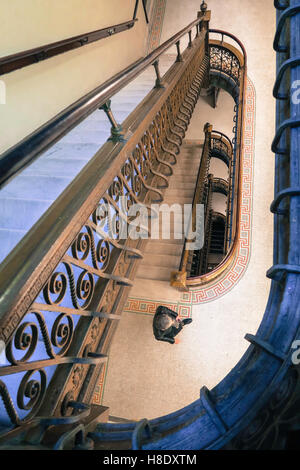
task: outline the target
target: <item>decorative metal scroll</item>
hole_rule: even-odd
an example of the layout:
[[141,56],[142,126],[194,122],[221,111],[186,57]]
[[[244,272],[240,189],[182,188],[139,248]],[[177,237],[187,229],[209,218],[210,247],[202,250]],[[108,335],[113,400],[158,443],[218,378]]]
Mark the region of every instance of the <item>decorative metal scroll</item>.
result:
[[216,70],[232,78],[238,86],[240,85],[241,75],[242,71],[240,66],[240,62],[237,56],[231,51],[227,48],[223,47],[220,45],[214,45],[210,44],[210,57],[211,69]]
[[205,133],[205,139],[195,188],[193,206],[200,204],[204,204],[204,245],[200,250],[188,251],[185,244],[183,250],[179,271],[171,273],[171,285],[181,290],[186,290],[186,279],[198,276],[207,273],[209,249],[212,235],[212,196],[214,192],[221,193],[227,197],[227,211],[231,193],[231,176],[228,181],[220,178],[215,178],[209,172],[210,162],[212,157],[220,158],[232,171],[233,152],[233,148],[231,143],[227,136],[217,131],[213,131],[211,125],[207,124],[204,129]]
[[203,82],[208,72],[208,61],[203,47],[196,50],[185,71],[171,89],[142,135],[132,147],[121,167],[99,199],[96,207],[91,207],[90,214],[40,292],[33,297],[30,308],[22,315],[6,345],[5,364],[0,367],[0,394],[4,407],[0,407],[0,418],[4,431],[0,432],[0,443],[5,441],[6,432],[34,421],[35,416],[70,416],[82,402],[90,401],[93,395],[93,388],[107,358],[107,354],[113,332],[126,298],[126,288],[132,285],[135,262],[142,258],[143,239],[133,239],[124,235],[132,218],[130,211],[132,204],[144,204],[148,209],[149,217],[153,216],[150,207],[151,202],[161,202],[170,176]]

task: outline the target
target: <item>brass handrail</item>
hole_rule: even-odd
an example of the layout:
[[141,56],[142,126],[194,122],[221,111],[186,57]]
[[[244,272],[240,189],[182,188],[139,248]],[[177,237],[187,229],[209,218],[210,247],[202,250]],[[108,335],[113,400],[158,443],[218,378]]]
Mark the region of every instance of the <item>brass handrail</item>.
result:
[[213,129],[211,139],[212,137],[212,150],[223,150],[219,147],[225,146],[223,147],[226,147],[226,153],[231,159],[233,155],[233,147],[232,143],[228,137],[226,135],[219,131],[214,130]]

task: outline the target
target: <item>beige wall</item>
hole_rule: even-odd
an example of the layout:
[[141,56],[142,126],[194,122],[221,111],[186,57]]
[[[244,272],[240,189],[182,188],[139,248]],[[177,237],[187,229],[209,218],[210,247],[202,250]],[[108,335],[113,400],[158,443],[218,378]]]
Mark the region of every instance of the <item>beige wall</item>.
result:
[[[272,36],[275,34],[275,12],[273,0],[205,0],[208,5],[208,9],[212,11],[212,16],[209,28],[222,29],[231,33],[238,37],[243,43],[247,50],[249,70],[256,68],[263,69],[265,65],[271,63],[270,66],[274,63],[275,58],[270,40],[270,31]],[[167,0],[164,25],[161,38],[161,42],[163,42],[195,19],[200,8],[201,0]]]
[[[6,88],[6,105],[0,105],[0,153],[10,147],[79,98],[131,63],[145,55],[146,42],[148,29],[140,1],[138,20],[134,28],[95,43],[0,77],[4,81]],[[11,0],[0,2],[1,34],[0,57],[49,43],[123,22],[132,19],[134,10],[135,0]]]

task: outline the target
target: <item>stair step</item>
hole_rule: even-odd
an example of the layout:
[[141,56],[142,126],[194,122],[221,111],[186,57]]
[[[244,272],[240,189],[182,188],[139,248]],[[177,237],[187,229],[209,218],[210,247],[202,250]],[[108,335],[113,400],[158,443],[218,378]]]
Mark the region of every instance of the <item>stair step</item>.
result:
[[45,212],[51,203],[51,201],[45,200],[44,201],[38,200],[28,200],[12,198],[4,198],[4,197],[0,199],[0,229],[22,230],[28,231],[35,223],[39,218],[41,213]]
[[185,238],[185,237],[183,224],[175,224],[175,228],[171,223],[170,226],[170,234],[167,233],[167,228],[165,227],[163,232],[163,228],[161,226],[157,232],[153,229],[151,232],[151,241],[153,242],[168,241],[181,241],[182,244]]
[[182,246],[183,244],[183,239],[174,239],[174,238],[167,240],[161,239],[157,240],[153,240],[153,239],[149,241],[148,245],[149,245],[151,241],[151,243],[174,245]]
[[77,144],[71,143],[64,143],[60,142],[55,145],[42,156],[43,160],[60,159],[64,160],[69,159],[90,160],[95,154],[99,149],[99,145],[94,143]]
[[[106,133],[110,133],[111,125],[104,111],[98,110],[99,111],[94,113],[88,117],[72,130],[69,135],[73,133],[80,132],[91,132]],[[61,141],[65,141],[67,135]]]
[[53,158],[54,159],[41,160],[37,160],[31,165],[22,172],[23,175],[42,176],[48,176],[61,177],[61,175],[66,175],[73,178],[79,173],[86,164],[86,160],[72,159],[67,159],[65,160]]
[[101,146],[105,143],[110,136],[111,132],[110,131],[110,126],[106,126],[107,129],[100,128],[102,129],[90,129],[89,127],[84,129],[76,128],[67,134],[63,139],[63,143],[76,143],[74,144],[83,143],[95,143]]
[[184,170],[186,170],[188,169],[190,173],[195,172],[197,174],[199,166],[199,164],[193,164],[193,162],[188,162],[188,161],[186,162],[181,162],[176,165],[174,174],[175,173],[179,173]]
[[193,182],[182,182],[174,180],[174,182],[171,181],[171,182],[168,189],[165,193],[166,196],[169,190],[172,191],[178,190],[176,191],[180,192],[185,192],[190,191],[192,194],[193,196],[195,189],[195,183]]
[[201,156],[197,156],[197,158],[196,158],[193,156],[187,156],[181,153],[180,154],[178,157],[178,163],[190,163],[194,165],[198,165],[199,166],[201,160]]
[[185,169],[183,167],[182,169],[176,168],[176,171],[174,171],[173,175],[179,178],[186,177],[190,178],[197,177],[197,172],[191,170],[190,167]]
[[164,255],[159,254],[147,253],[144,257],[142,263],[141,261],[140,267],[144,266],[146,268],[150,266],[165,267],[170,269],[171,270],[177,270],[179,267],[181,256],[179,255],[168,255],[164,254]]
[[50,200],[54,201],[68,185],[73,178],[55,177],[41,176],[38,178],[34,177],[36,176],[20,174],[8,185],[2,189],[0,198],[10,198],[42,200]]
[[184,196],[181,197],[177,195],[176,197],[169,196],[169,194],[168,193],[164,200],[164,202],[170,205],[175,204],[180,204],[182,205],[187,204],[191,204],[193,199],[193,196],[188,197]]
[[0,227],[0,263],[5,259],[7,255],[11,252],[23,237],[26,233],[26,231],[24,230],[15,230],[1,229]]
[[190,182],[194,186],[196,182],[197,175],[193,174],[194,175],[185,175],[187,174],[182,175],[178,175],[174,173],[171,177],[170,180],[170,186],[172,183],[172,185],[177,183],[182,184],[190,184]]
[[183,248],[183,243],[177,243],[179,244],[171,243],[167,243],[167,241],[152,241],[150,242],[149,242],[146,248],[145,253],[146,254],[150,253],[154,255],[160,255],[158,254],[164,255],[181,256],[181,255]]
[[164,267],[150,266],[140,266],[138,269],[136,276],[138,278],[146,279],[150,279],[164,281],[170,281],[171,272],[169,268]]
[[177,196],[181,198],[193,198],[194,192],[193,188],[186,189],[172,188],[168,188],[168,197],[177,197]]

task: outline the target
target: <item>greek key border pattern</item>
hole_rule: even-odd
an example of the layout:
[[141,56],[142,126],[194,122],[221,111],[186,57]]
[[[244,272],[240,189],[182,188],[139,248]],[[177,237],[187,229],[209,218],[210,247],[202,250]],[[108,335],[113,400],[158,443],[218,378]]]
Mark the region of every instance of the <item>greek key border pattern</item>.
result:
[[235,287],[244,274],[248,266],[251,255],[252,219],[253,195],[254,148],[255,142],[255,119],[256,101],[255,88],[253,83],[249,77],[247,77],[244,121],[244,144],[242,174],[242,203],[240,208],[241,214],[241,232],[239,245],[234,263],[230,270],[222,278],[207,286],[192,288],[188,297],[183,294],[183,300],[197,304],[210,302],[223,296]]
[[162,30],[165,13],[166,7],[166,0],[155,0],[155,5],[154,3],[151,21],[150,28],[148,43],[148,54],[160,45],[160,41]]
[[102,372],[101,372],[99,380],[94,392],[92,403],[97,405],[101,405],[103,396],[106,378],[108,363],[103,365]]
[[[189,312],[180,315],[185,316],[191,316],[191,311],[192,305],[207,303],[216,300],[224,295],[234,288],[243,276],[249,263],[251,254],[252,218],[253,194],[253,178],[254,156],[255,134],[255,119],[256,101],[255,88],[253,83],[249,77],[247,77],[246,97],[245,102],[244,145],[242,177],[242,193],[241,216],[241,234],[240,241],[236,258],[232,267],[224,276],[208,286],[194,288],[188,292],[182,294],[181,301],[176,305],[183,312]],[[160,303],[152,300],[133,298],[129,298],[124,311],[135,313],[154,314],[157,306],[164,305],[175,310],[176,303],[168,302],[165,301]]]
[[125,307],[124,311],[128,313],[140,314],[147,315],[154,315],[156,310],[158,306],[164,306],[177,312],[180,317],[185,318],[191,317],[192,313],[191,305],[182,304],[181,302],[176,302],[156,301],[134,298],[129,298]]

